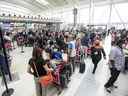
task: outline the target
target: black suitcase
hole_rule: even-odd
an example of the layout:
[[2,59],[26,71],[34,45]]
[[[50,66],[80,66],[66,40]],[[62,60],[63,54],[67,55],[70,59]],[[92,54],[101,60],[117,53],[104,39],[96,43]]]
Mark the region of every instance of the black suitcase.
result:
[[85,71],[86,66],[84,60],[84,56],[81,56],[80,66],[79,71],[79,73],[84,73]]
[[80,65],[79,73],[84,73],[85,71],[85,63],[83,62],[81,62]]
[[67,88],[68,82],[66,75],[67,74],[61,74],[60,77],[60,82],[61,88]]

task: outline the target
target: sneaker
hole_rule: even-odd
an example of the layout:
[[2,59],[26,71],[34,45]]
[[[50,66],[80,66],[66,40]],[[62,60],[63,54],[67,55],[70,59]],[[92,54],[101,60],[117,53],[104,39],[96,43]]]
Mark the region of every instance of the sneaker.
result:
[[118,88],[118,86],[114,85],[113,84],[112,88]]
[[92,72],[92,74],[95,74],[95,72]]
[[123,70],[123,74],[127,74],[127,73],[126,69],[124,72]]
[[72,81],[70,80],[72,79],[68,79],[68,82]]
[[110,86],[109,88],[105,88],[105,90],[109,93],[111,93],[112,90]]
[[24,53],[24,51],[21,51],[21,53]]
[[111,89],[110,88],[106,88],[106,91],[109,93],[111,93]]
[[62,92],[62,90],[59,90],[57,94],[59,96]]

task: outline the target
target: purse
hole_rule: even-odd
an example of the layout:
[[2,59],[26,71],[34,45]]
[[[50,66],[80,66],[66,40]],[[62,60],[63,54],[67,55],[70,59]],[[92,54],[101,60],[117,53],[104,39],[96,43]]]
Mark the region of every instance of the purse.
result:
[[35,70],[39,79],[38,82],[42,85],[40,86],[45,86],[46,87],[53,82],[53,77],[51,72],[48,72],[48,74],[44,76],[42,76],[40,77],[36,67],[35,63],[33,63],[35,68]]

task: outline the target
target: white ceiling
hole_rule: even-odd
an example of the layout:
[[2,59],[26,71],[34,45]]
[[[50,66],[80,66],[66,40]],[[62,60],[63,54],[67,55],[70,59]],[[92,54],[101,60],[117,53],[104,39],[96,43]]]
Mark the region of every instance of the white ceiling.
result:
[[[56,10],[61,7],[73,7],[85,5],[89,5],[90,0],[46,0],[49,4],[47,5],[41,4],[35,0],[0,0],[0,2],[3,1],[1,2],[5,2],[13,4],[20,6],[21,6],[30,10],[34,12],[38,13],[49,10],[53,10],[56,9]],[[94,3],[97,4],[109,4],[110,0],[94,0]],[[112,0],[116,3],[125,2],[128,2],[128,0]]]

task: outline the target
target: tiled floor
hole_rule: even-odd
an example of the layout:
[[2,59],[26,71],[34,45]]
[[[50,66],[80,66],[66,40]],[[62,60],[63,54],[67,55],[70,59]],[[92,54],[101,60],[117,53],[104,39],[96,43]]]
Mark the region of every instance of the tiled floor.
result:
[[[79,74],[77,69],[76,71],[71,78],[71,82],[69,83],[68,88],[64,90],[60,96],[128,96],[128,86],[126,86],[127,84],[128,79],[128,75],[121,74],[117,82],[116,82],[119,87],[119,88],[113,91],[112,94],[107,94],[109,93],[105,92],[104,87],[103,87],[105,82],[106,82],[109,77],[109,72],[107,62],[107,60],[101,60],[101,62],[100,62],[97,70],[95,75],[92,75],[91,70],[92,72],[93,65],[90,59],[86,59],[85,61],[86,65],[86,70],[84,74]],[[19,48],[18,48],[12,52],[13,60],[13,64],[11,70],[13,73],[18,72],[20,79],[20,80],[13,82],[12,81],[9,85],[10,88],[14,88],[15,90],[13,96],[35,96],[35,90],[33,76],[29,75],[26,71],[27,69],[27,65],[28,61],[31,56],[32,50],[32,48],[25,48],[25,53],[21,54]],[[111,47],[110,44],[111,38],[110,36],[106,38],[104,44],[105,44],[104,47],[107,54],[109,54],[110,48]],[[53,90],[47,91],[49,92],[48,96],[56,96],[55,92],[56,93],[57,92],[54,87]],[[5,90],[4,86],[0,86],[0,96],[1,96],[2,92]]]
[[[104,89],[104,85],[107,81],[110,75],[109,76],[109,71],[107,63],[107,60],[101,60],[101,61],[98,66],[98,68],[95,75],[92,75],[92,72],[91,74],[93,66],[90,60],[87,60],[86,63],[87,67],[88,67],[86,71],[87,73],[84,77],[84,79],[83,79],[74,96],[128,96],[128,88],[127,84],[128,80],[128,73],[127,75],[125,74],[120,74],[119,78],[116,83],[116,86],[117,84],[119,88],[114,90],[113,90],[111,94],[107,93]],[[109,36],[107,39],[106,37],[104,48],[107,53],[107,55],[110,51],[110,42],[111,38]]]
[[[30,59],[32,48],[27,48],[25,49],[25,53],[21,54],[20,51],[20,49],[18,48],[11,53],[11,54],[13,58],[13,60],[11,70],[12,73],[16,73],[17,72],[19,76],[20,80],[9,83],[8,85],[10,88],[14,88],[15,90],[14,94],[12,95],[15,96],[33,96],[34,92],[35,94],[34,87],[34,83],[33,76],[29,75],[27,72],[27,64],[29,57]],[[5,90],[4,86],[0,86],[1,90],[0,89],[0,96],[1,96],[1,94],[3,91],[4,90]]]
[[75,94],[74,96],[128,96],[128,88],[127,83],[128,79],[128,75],[121,74],[119,77],[118,82],[117,80],[116,85],[118,85],[118,89],[113,90],[111,94],[107,93],[104,89],[104,84],[105,84],[109,77],[109,71],[108,73],[107,67],[106,65],[102,65],[103,63],[101,62],[97,71],[95,75],[93,75],[91,74],[92,68],[90,68],[88,69],[88,73],[86,75],[78,88],[78,89]]

